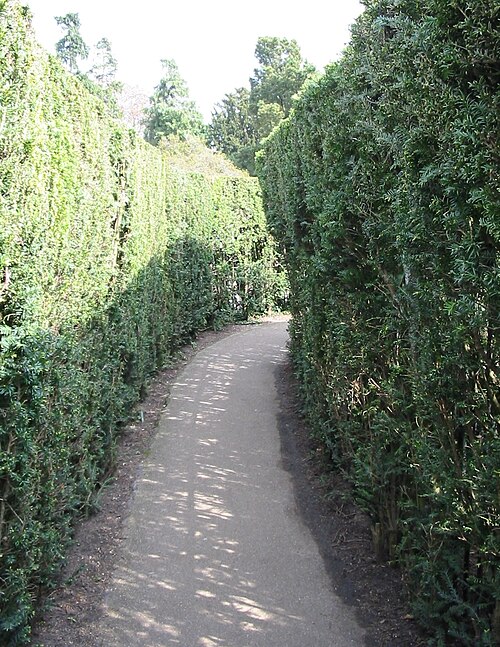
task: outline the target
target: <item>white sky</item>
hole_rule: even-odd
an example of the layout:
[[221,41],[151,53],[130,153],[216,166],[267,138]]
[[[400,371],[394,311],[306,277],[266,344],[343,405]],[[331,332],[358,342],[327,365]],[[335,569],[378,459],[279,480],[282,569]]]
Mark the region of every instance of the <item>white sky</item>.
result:
[[38,39],[45,48],[53,53],[55,44],[63,35],[53,17],[71,12],[78,13],[81,21],[81,33],[88,45],[95,45],[100,38],[105,37],[111,41],[113,54],[118,61],[117,79],[127,84],[140,87],[149,96],[161,78],[161,58],[173,58],[179,66],[181,75],[187,82],[190,93],[208,122],[213,106],[236,87],[247,86],[256,64],[254,52],[258,36],[279,36],[297,40],[306,59],[320,69],[337,58],[349,40],[349,26],[363,10],[359,0],[309,0],[305,2],[290,0],[253,0],[243,3],[236,0],[146,0],[125,2],[116,0],[25,0],[34,13],[34,24]]

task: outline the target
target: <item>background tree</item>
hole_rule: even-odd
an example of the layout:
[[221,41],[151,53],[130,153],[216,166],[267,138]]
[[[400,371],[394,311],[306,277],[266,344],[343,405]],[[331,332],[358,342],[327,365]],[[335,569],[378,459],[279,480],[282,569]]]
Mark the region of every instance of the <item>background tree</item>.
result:
[[84,60],[88,58],[90,51],[88,46],[84,41],[80,33],[80,21],[78,13],[69,13],[63,16],[55,17],[57,23],[66,33],[56,44],[56,51],[57,55],[70,72],[75,74],[79,72],[78,59]]
[[108,89],[115,81],[117,69],[117,61],[114,57],[111,48],[111,42],[103,36],[96,45],[94,55],[94,63],[91,69],[89,70],[88,75],[100,85]]
[[138,86],[123,85],[117,98],[118,104],[122,113],[122,118],[129,127],[135,129],[139,134],[144,135],[144,114],[149,105],[149,98]]
[[258,39],[255,51],[255,56],[259,65],[254,71],[254,75],[250,80],[251,91],[250,96],[253,110],[257,112],[259,103],[272,104],[277,104],[285,117],[289,114],[292,104],[292,98],[300,90],[306,79],[315,72],[315,68],[302,58],[300,48],[296,40],[289,40],[285,38],[273,37],[262,37]]
[[114,116],[119,117],[123,117],[119,103],[119,97],[124,85],[116,80],[117,62],[112,53],[110,41],[106,38],[102,37],[93,49],[92,54],[93,65],[87,73],[78,72],[78,76],[88,90],[95,94],[106,103],[110,112]]
[[250,80],[250,89],[240,88],[229,94],[215,107],[209,129],[209,143],[215,148],[223,152],[237,165],[255,175],[255,154],[261,142],[283,118],[287,117],[292,106],[293,97],[301,88],[305,80],[315,72],[315,68],[306,62],[302,57],[298,43],[294,40],[276,37],[260,37],[257,42],[255,56],[259,64]]
[[202,117],[195,104],[189,97],[189,91],[186,83],[180,75],[177,64],[171,59],[163,59],[162,63],[164,70],[164,75],[150,99],[150,106],[145,110],[146,117],[144,123],[146,140],[153,144],[157,145],[163,137],[168,137],[176,134],[182,138],[188,134],[202,136],[205,130]]
[[250,111],[250,91],[242,86],[231,93],[226,94],[220,103],[216,106],[209,129],[209,145],[229,157],[238,167],[253,171],[253,159],[258,139],[254,118]]
[[99,40],[92,52],[93,65],[86,73],[79,70],[78,59],[84,60],[88,58],[91,51],[80,34],[80,22],[78,13],[69,13],[64,16],[55,17],[56,22],[67,32],[62,39],[56,43],[56,53],[65,66],[74,74],[78,76],[87,89],[99,97],[107,104],[110,111],[114,116],[120,116],[120,111],[117,101],[117,94],[121,91],[122,85],[115,80],[117,68],[117,62],[112,53],[110,41],[104,37]]

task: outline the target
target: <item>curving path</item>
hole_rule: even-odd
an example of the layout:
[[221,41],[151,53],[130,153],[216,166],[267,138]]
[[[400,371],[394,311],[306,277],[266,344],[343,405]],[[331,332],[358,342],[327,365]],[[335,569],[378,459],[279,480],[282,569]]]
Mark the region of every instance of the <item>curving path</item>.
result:
[[124,550],[106,597],[106,612],[98,632],[100,644],[107,647],[357,647],[364,644],[364,633],[355,621],[354,612],[334,595],[315,542],[296,511],[291,480],[281,463],[277,418],[279,408],[274,381],[275,367],[284,361],[287,341],[286,322],[274,322],[245,328],[199,352],[178,378],[149,455],[143,465],[125,529]]

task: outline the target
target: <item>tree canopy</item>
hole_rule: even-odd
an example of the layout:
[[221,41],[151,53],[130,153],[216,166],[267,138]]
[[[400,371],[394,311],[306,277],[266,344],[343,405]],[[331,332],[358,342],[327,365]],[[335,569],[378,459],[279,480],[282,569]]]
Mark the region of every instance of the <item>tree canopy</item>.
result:
[[[117,94],[122,90],[122,84],[115,80],[117,69],[117,61],[113,56],[110,41],[104,36],[92,49],[86,44],[80,32],[81,25],[78,13],[69,13],[63,16],[55,17],[56,22],[66,33],[56,44],[55,48],[57,56],[69,71],[78,77],[88,90],[105,102],[112,116],[120,116],[121,112],[117,102]],[[91,59],[91,67],[86,71],[80,70],[80,61]]]
[[190,99],[187,84],[181,76],[176,62],[171,59],[163,59],[162,64],[165,73],[150,98],[150,104],[145,113],[145,139],[151,143],[157,145],[161,139],[174,135],[183,137],[189,134],[201,136],[204,131],[203,119],[194,102]]
[[253,159],[257,142],[257,136],[254,121],[250,111],[250,91],[246,88],[242,87],[236,89],[231,93],[226,94],[217,107],[213,115],[209,131],[209,139],[212,147],[225,153],[237,166],[248,170],[253,167]]
[[307,78],[314,72],[315,68],[302,58],[300,48],[296,40],[289,40],[285,38],[271,37],[262,37],[258,39],[255,51],[255,56],[259,64],[250,80],[251,92],[251,101],[256,107],[262,102],[269,104],[277,104],[285,117],[288,115],[292,106],[292,98],[300,89]]
[[249,80],[250,88],[239,88],[224,97],[214,110],[209,130],[209,142],[215,148],[225,153],[237,165],[248,170],[251,174],[255,174],[255,153],[260,148],[260,143],[290,111],[294,96],[301,88],[306,79],[314,73],[316,69],[303,59],[297,41],[276,37],[260,37],[257,42],[255,53],[258,64]]
[[70,72],[75,73],[79,71],[78,59],[86,60],[90,54],[90,49],[83,39],[80,33],[80,21],[78,13],[68,13],[67,15],[55,17],[56,22],[65,32],[64,36],[56,43],[56,52],[61,61],[66,65]]
[[94,63],[88,74],[92,78],[99,84],[104,87],[110,87],[115,80],[117,69],[117,61],[114,57],[111,48],[111,42],[103,36],[96,45],[94,56]]

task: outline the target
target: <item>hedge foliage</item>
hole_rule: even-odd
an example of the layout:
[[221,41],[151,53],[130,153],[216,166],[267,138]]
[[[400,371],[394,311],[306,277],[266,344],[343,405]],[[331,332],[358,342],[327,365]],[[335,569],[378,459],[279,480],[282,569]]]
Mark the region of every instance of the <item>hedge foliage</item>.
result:
[[39,590],[50,583],[60,565],[75,516],[83,514],[91,507],[95,491],[109,475],[117,429],[130,415],[132,406],[141,396],[149,378],[195,331],[268,311],[284,293],[284,275],[277,264],[274,244],[267,230],[257,181],[235,171],[232,175],[194,173],[174,167],[168,154],[147,144],[107,115],[105,106],[36,45],[31,32],[29,13],[15,2],[0,1],[0,645],[24,644]]
[[309,418],[336,461],[352,479],[358,498],[371,515],[377,554],[399,560],[405,570],[417,618],[430,631],[432,645],[500,645],[500,495],[499,382],[500,244],[499,179],[500,55],[499,4],[493,0],[368,0],[343,58],[303,92],[290,118],[268,139],[258,165],[270,226],[285,252],[291,287],[293,353]]

